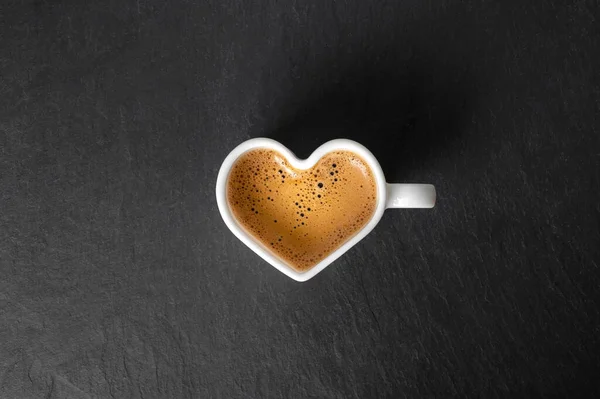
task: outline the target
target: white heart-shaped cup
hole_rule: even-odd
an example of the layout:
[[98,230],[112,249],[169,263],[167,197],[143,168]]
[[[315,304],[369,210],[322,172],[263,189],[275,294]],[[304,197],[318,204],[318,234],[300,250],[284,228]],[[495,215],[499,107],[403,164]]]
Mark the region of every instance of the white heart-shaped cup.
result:
[[[338,139],[327,142],[315,150],[310,157],[304,160],[298,158],[289,150],[277,141],[265,138],[256,138],[244,142],[235,148],[225,159],[218,174],[216,186],[216,195],[218,207],[222,217],[229,229],[245,244],[267,262],[288,276],[297,281],[306,281],[313,277],[355,245],[369,233],[373,230],[382,217],[385,210],[389,208],[431,208],[435,205],[436,193],[434,186],[427,184],[390,184],[386,182],[383,172],[379,163],[370,151],[360,144],[354,141],[345,139]],[[316,265],[308,270],[300,273],[277,256],[260,241],[255,238],[239,224],[233,215],[227,200],[227,187],[228,178],[233,166],[240,156],[251,150],[260,148],[277,151],[285,157],[291,166],[297,169],[304,170],[311,168],[325,155],[334,151],[350,151],[360,156],[370,167],[377,184],[377,202],[375,211],[364,227]]]

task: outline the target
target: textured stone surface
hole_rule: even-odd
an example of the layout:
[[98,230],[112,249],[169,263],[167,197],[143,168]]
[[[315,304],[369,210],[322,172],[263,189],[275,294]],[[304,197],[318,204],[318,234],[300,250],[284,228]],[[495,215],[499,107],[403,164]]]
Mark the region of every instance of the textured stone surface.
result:
[[[357,1],[106,1],[102,2],[10,0],[0,3],[0,398],[308,398],[372,398],[577,396],[597,390],[599,367],[600,163],[598,55],[598,4],[594,1],[529,2],[423,1],[375,2]],[[272,136],[303,157],[329,138],[348,137],[367,145],[380,160],[389,181],[435,183],[440,198],[434,210],[389,211],[373,233],[328,269],[306,284],[296,283],[263,262],[229,232],[218,215],[213,188],[221,160],[239,142],[257,136]]]

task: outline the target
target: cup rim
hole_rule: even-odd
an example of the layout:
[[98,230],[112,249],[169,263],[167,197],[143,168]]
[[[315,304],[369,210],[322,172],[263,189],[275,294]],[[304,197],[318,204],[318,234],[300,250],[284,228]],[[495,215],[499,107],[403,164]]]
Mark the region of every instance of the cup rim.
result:
[[[300,282],[307,281],[319,273],[354,246],[373,230],[382,217],[386,207],[387,187],[384,175],[379,163],[372,153],[364,146],[352,140],[346,139],[335,139],[322,144],[307,159],[301,159],[281,143],[270,138],[254,138],[240,144],[230,152],[223,162],[219,171],[216,183],[216,198],[219,211],[225,223],[232,233],[254,252],[271,265],[289,277]],[[230,171],[239,157],[248,151],[257,148],[265,148],[274,150],[284,155],[287,161],[296,169],[306,170],[313,166],[327,153],[338,150],[352,151],[359,155],[370,167],[377,184],[377,206],[371,218],[362,229],[355,233],[351,238],[309,270],[303,272],[299,272],[271,252],[268,248],[239,225],[232,213],[227,200],[227,181]]]

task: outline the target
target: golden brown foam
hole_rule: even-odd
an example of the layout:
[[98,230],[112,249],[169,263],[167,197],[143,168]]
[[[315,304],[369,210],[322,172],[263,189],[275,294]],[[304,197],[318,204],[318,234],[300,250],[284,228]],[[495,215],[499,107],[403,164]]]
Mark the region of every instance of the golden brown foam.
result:
[[356,154],[348,151],[331,152],[319,160],[315,166],[307,170],[294,169],[280,153],[267,149],[255,149],[245,153],[235,163],[228,178],[227,195],[230,208],[235,218],[247,231],[288,264],[299,271],[307,271],[342,245],[363,228],[375,212],[376,204],[376,183],[369,165]]

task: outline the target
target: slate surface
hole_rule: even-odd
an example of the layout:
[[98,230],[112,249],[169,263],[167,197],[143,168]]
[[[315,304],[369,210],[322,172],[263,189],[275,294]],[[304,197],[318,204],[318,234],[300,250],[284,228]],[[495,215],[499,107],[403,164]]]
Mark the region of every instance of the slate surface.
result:
[[[598,54],[600,50],[598,1],[291,1],[81,1],[4,0],[0,12],[0,398],[274,398],[587,397],[599,394],[600,163]],[[434,183],[440,196],[435,210],[390,211],[370,236],[312,281],[297,284],[257,258],[226,229],[218,214],[213,189],[220,162],[240,141],[256,136],[276,137],[302,157],[331,137],[350,137],[368,146],[380,159],[389,181]]]

